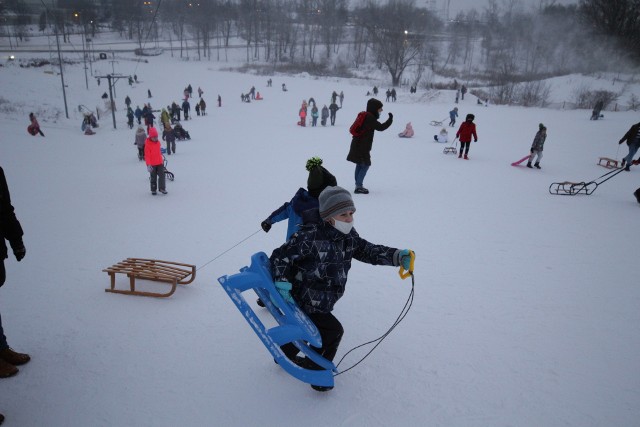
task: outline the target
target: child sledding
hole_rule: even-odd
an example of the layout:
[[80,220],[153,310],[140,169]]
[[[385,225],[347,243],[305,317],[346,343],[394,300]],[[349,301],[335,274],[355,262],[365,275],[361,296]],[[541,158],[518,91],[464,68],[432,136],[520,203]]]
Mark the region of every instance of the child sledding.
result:
[[180,123],[176,123],[173,130],[176,139],[180,141],[186,140],[190,140],[191,138],[188,131],[185,130]]

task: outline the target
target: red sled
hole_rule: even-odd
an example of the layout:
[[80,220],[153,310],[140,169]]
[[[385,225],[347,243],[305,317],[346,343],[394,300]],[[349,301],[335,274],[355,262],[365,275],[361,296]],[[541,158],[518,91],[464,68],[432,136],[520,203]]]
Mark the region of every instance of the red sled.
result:
[[35,126],[31,125],[30,124],[27,128],[28,133],[34,136],[38,133]]
[[517,166],[521,164],[526,160],[529,159],[530,155],[528,155],[515,162],[511,163],[511,166]]

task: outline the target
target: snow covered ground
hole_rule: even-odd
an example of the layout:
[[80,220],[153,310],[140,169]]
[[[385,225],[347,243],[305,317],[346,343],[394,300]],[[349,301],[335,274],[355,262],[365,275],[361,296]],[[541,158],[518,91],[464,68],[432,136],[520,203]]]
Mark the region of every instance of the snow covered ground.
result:
[[[352,190],[354,165],[345,160],[350,141],[348,129],[373,83],[299,76],[259,76],[220,71],[220,62],[185,62],[165,54],[140,64],[122,57],[113,65],[116,73],[135,74],[144,82],[130,89],[125,80],[117,83],[118,128],[114,131],[110,116],[101,120],[96,136],[83,136],[77,105],[98,106],[107,82],[86,89],[82,65],[65,67],[70,120],[65,119],[59,76],[40,68],[2,67],[0,164],[5,170],[16,211],[24,229],[27,257],[20,263],[7,259],[7,282],[0,292],[0,310],[10,346],[33,356],[16,377],[0,380],[0,411],[7,417],[6,426],[325,426],[637,426],[640,419],[640,289],[636,275],[638,205],[631,193],[640,185],[640,167],[621,173],[589,196],[562,197],[548,194],[551,182],[593,180],[608,171],[596,164],[600,155],[620,159],[628,150],[616,143],[639,116],[633,112],[607,112],[603,121],[588,121],[591,112],[476,105],[473,96],[458,104],[462,120],[467,113],[475,113],[479,139],[471,148],[469,162],[443,154],[430,121],[443,119],[454,105],[452,92],[429,96],[401,91],[398,101],[383,106],[396,117],[392,128],[374,137],[373,164],[364,182],[372,194],[356,196],[356,229],[366,240],[416,250],[415,301],[407,317],[364,363],[336,379],[336,389],[322,395],[280,370],[218,284],[217,277],[237,272],[256,251],[269,252],[284,241],[286,224],[277,224],[265,235],[259,223],[306,183],[305,159],[317,154],[345,188]],[[183,123],[193,140],[178,143],[177,154],[167,158],[176,181],[167,183],[168,195],[150,196],[147,170],[136,158],[133,133],[125,124],[124,96],[142,107],[149,88],[154,109],[178,100],[187,84],[203,88],[209,114]],[[400,281],[396,269],[355,263],[350,273],[347,292],[334,311],[346,330],[338,355],[387,331],[410,294],[410,280]],[[127,257],[147,257],[198,265],[197,279],[165,300],[104,293],[110,282],[102,269]],[[333,90],[345,92],[345,102],[334,127],[296,127],[299,103],[313,96],[322,107]],[[509,166],[527,153],[540,121],[549,128],[541,171]],[[36,111],[46,138],[27,135],[28,112]],[[265,100],[241,104],[239,97],[254,84]],[[409,120],[417,133],[413,140],[396,137]],[[112,72],[111,62],[93,63],[95,74]],[[222,109],[215,106],[218,93],[223,97]],[[345,368],[359,359],[349,355]]]

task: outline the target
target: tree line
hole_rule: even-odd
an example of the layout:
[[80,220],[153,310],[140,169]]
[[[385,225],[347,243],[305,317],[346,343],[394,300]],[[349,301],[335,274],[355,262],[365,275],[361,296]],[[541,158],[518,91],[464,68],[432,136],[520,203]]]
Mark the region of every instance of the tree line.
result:
[[355,69],[373,66],[386,70],[394,87],[406,81],[413,85],[426,84],[425,72],[466,79],[479,79],[500,85],[566,73],[604,71],[627,64],[637,66],[640,56],[640,0],[581,0],[579,4],[570,6],[556,5],[554,0],[541,0],[536,10],[525,10],[514,2],[491,1],[481,13],[473,9],[459,13],[451,22],[445,22],[432,12],[417,6],[410,0],[389,0],[383,3],[372,0],[359,0],[351,6],[347,0],[200,0],[57,0],[54,7],[36,12],[22,0],[2,0],[0,10],[4,32],[17,43],[25,36],[26,28],[37,15],[40,30],[44,32],[53,28],[66,40],[69,33],[81,31],[96,38],[104,27],[117,32],[125,39],[136,41],[140,48],[159,40],[174,44],[180,55],[195,55],[200,59],[221,60],[233,43],[242,42],[247,62],[270,64],[275,68],[294,64],[310,68],[335,68]]

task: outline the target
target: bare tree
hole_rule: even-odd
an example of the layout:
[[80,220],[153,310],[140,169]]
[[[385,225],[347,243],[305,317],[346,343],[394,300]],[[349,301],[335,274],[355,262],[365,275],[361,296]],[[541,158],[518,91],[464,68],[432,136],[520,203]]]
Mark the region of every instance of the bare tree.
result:
[[394,86],[399,84],[403,73],[409,64],[420,58],[426,39],[425,29],[438,26],[438,21],[425,9],[416,8],[410,0],[391,0],[385,5],[379,6],[372,1],[368,2],[364,8],[355,12],[360,15],[358,22],[366,28],[378,61],[386,68],[390,75]]

